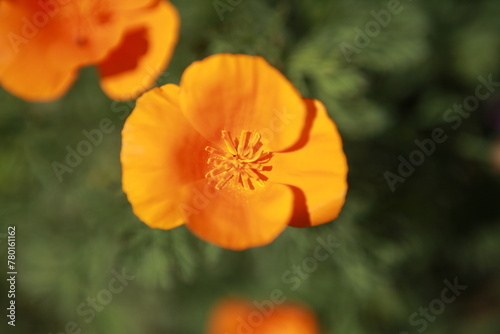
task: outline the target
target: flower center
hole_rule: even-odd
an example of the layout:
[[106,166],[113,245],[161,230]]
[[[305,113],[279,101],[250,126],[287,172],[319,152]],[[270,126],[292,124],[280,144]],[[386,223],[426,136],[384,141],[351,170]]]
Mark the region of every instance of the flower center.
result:
[[213,168],[204,176],[216,183],[215,188],[219,190],[231,181],[245,189],[255,190],[256,186],[263,187],[266,180],[268,179],[262,172],[271,170],[272,166],[266,165],[271,159],[274,154],[265,150],[261,141],[261,136],[259,132],[242,131],[240,137],[233,139],[227,131],[222,130],[222,139],[225,145],[225,149],[221,149],[208,146],[204,149],[211,154],[207,162]]

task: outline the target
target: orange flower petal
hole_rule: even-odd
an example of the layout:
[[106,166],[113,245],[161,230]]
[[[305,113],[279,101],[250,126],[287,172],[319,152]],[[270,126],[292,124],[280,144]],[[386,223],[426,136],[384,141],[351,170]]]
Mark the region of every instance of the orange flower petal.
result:
[[169,2],[154,0],[122,1],[104,0],[100,1],[82,0],[61,4],[57,1],[47,2],[28,2],[0,1],[0,47],[2,51],[0,58],[0,82],[6,89],[27,100],[49,100],[57,98],[65,92],[73,81],[78,68],[84,66],[103,62],[101,72],[104,76],[103,85],[110,95],[119,99],[127,99],[136,96],[151,86],[169,61],[177,38],[179,20],[176,10]]
[[253,307],[245,301],[239,299],[231,298],[219,302],[215,307],[210,317],[208,324],[206,334],[234,334],[238,333],[238,327],[241,327],[246,318],[253,311]]
[[[102,59],[115,47],[120,43],[126,28],[127,23],[122,14],[114,9],[114,2],[106,1],[73,1],[61,6],[55,1],[50,13],[47,9],[38,3],[31,8],[31,13],[26,15],[31,23],[36,23],[36,16],[43,12],[48,18],[47,24],[38,28],[34,26],[36,32],[33,37],[28,38],[29,42],[40,40],[44,41],[46,49],[42,60],[55,66],[70,67],[79,67],[94,64]],[[21,24],[16,31],[23,32]]]
[[150,6],[160,1],[166,1],[164,0],[120,0],[116,1],[111,1],[111,4],[114,10],[121,10],[125,11],[130,10],[134,10]]
[[105,58],[110,51],[119,44],[124,34],[127,23],[123,16],[118,13],[114,12],[111,4],[104,2],[100,5],[99,3],[86,1],[79,4],[67,5],[61,8],[61,12],[54,17],[54,27],[52,32],[50,48],[48,48],[50,59],[54,62],[60,62],[76,66],[92,65]]
[[[0,2],[0,84],[8,91],[27,100],[48,100],[60,97],[74,81],[76,76],[76,71],[71,68],[65,68],[44,62],[49,40],[47,35],[42,31],[37,33],[33,30],[31,35],[22,34],[23,19],[27,14],[27,10],[11,2]],[[34,38],[26,38],[30,36]]]
[[294,219],[290,225],[298,227],[303,227],[325,223],[337,217],[344,203],[347,187],[346,177],[348,168],[345,155],[343,151],[341,138],[335,125],[329,117],[323,104],[319,101],[311,99],[303,99],[307,103],[309,115],[308,122],[311,126],[310,132],[306,132],[297,145],[286,152],[275,155],[273,159],[273,169],[267,174],[270,182],[286,184],[296,187],[295,192],[297,198],[303,195],[303,202],[296,200],[296,210]]
[[27,4],[19,2],[2,2],[0,17],[9,19],[0,21],[0,30],[2,34],[0,46],[9,45],[8,49],[2,49],[3,55],[0,59],[1,84],[9,91],[27,100],[50,100],[60,97],[69,87],[75,78],[77,69],[82,66],[90,64],[103,58],[119,41],[123,30],[122,22],[119,18],[105,19],[108,13],[106,8],[89,7],[87,14],[82,13],[82,9],[75,3],[54,7],[50,13],[46,12],[39,3]]
[[225,248],[238,250],[265,245],[274,240],[283,230],[287,225],[292,215],[293,205],[293,193],[288,186],[267,183],[265,187],[256,190],[240,191],[227,187],[217,190],[204,180],[196,183],[191,192],[191,199],[183,204],[184,212],[187,219],[187,227],[200,238]]
[[129,25],[128,30],[120,45],[107,56],[99,65],[99,70],[101,78],[101,85],[104,91],[112,98],[118,100],[132,99],[153,85],[159,75],[163,72],[171,58],[177,40],[180,20],[177,11],[173,5],[166,1],[159,1],[155,6],[141,11],[140,15],[132,12],[128,18]]
[[50,101],[61,97],[68,89],[72,84],[76,78],[77,74],[76,70],[63,70],[56,68],[52,68],[48,65],[42,66],[27,66],[23,65],[32,61],[33,57],[25,54],[24,56],[20,56],[2,71],[0,70],[1,77],[0,84],[8,91],[17,96],[29,101]]
[[18,23],[20,18],[25,14],[14,4],[10,2],[0,1],[0,71],[0,80],[2,72],[8,65],[14,56],[15,55],[13,42],[14,44],[15,39],[12,34],[13,33],[12,28],[14,26]]
[[273,304],[271,309],[267,308],[264,313],[245,300],[234,298],[228,298],[216,304],[210,316],[206,333],[209,334],[234,334],[243,333],[266,334],[318,334],[319,330],[316,317],[309,309],[303,306],[289,304],[281,305]]
[[268,64],[263,58],[244,55],[218,54],[194,63],[188,67],[182,76],[180,102],[186,116],[197,130],[209,140],[213,142],[220,142],[221,131],[225,130],[237,136],[243,130],[260,132],[263,137],[263,143],[273,151],[278,151],[290,147],[298,140],[303,130],[306,116],[306,109],[299,93],[287,79],[277,70]]
[[136,107],[125,123],[122,133],[122,142],[121,159],[123,171],[123,188],[126,193],[136,215],[148,225],[155,228],[170,229],[183,224],[184,221],[179,209],[179,203],[183,200],[180,189],[187,184],[203,178],[203,166],[206,142],[190,125],[179,110],[178,101],[179,87],[175,85],[167,85],[160,88],[156,88],[148,92],[138,99]]
[[318,334],[319,330],[316,319],[313,313],[303,306],[287,305],[277,306],[275,310],[257,331],[260,334]]

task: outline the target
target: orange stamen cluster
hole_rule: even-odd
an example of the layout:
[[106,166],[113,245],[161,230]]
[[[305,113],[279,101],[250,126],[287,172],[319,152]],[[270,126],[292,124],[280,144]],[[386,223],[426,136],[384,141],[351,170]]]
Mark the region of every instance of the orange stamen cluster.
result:
[[274,154],[265,150],[261,140],[261,136],[259,132],[242,131],[240,137],[232,139],[229,133],[225,130],[222,131],[222,139],[225,145],[225,149],[221,149],[208,146],[204,149],[211,154],[207,162],[213,167],[209,172],[205,174],[205,177],[216,182],[215,188],[219,190],[231,181],[247,190],[255,190],[256,186],[263,187],[267,177],[260,172],[271,170],[272,166],[266,165],[271,159]]

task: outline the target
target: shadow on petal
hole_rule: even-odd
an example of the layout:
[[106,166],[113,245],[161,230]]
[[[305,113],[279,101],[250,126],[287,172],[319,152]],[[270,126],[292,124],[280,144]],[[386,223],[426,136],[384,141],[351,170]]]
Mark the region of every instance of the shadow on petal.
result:
[[131,31],[126,34],[119,46],[108,55],[108,56],[99,66],[100,73],[102,77],[107,77],[121,74],[125,72],[133,70],[137,68],[139,64],[139,60],[146,55],[149,49],[149,45],[147,33],[147,29],[143,26],[142,28]]
[[310,227],[312,226],[309,213],[307,208],[306,199],[305,193],[299,188],[294,186],[289,186],[292,190],[294,197],[294,209],[292,217],[290,221],[289,226],[296,227]]
[[306,106],[307,112],[305,122],[304,129],[298,141],[292,146],[283,151],[279,152],[282,153],[291,152],[300,149],[304,147],[309,140],[312,128],[313,122],[317,114],[317,110],[315,104],[314,99],[308,99],[304,98],[303,100]]

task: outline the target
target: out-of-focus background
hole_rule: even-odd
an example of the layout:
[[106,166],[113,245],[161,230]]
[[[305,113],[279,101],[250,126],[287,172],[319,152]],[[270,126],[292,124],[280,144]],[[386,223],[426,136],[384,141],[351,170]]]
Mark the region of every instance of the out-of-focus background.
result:
[[[287,301],[300,301],[315,311],[324,333],[468,333],[495,334],[500,328],[500,0],[381,1],[311,0],[172,1],[183,18],[180,39],[171,64],[156,84],[178,83],[183,70],[192,62],[221,51],[261,55],[285,74],[304,96],[323,100],[342,135],[350,167],[348,200],[340,217],[332,223],[310,229],[288,229],[271,245],[241,252],[223,250],[199,240],[183,227],[168,231],[150,229],[135,217],[121,189],[120,130],[134,102],[113,102],[100,91],[95,68],[85,68],[67,96],[52,103],[27,103],[0,89],[0,175],[1,323],[2,333],[116,333],[204,333],[206,320],[213,303],[227,295],[242,295],[259,303],[269,299],[273,290],[282,290]],[[7,226],[16,226],[17,246],[16,328],[7,326],[6,243]],[[114,128],[59,179],[53,169],[54,162],[65,164],[66,155],[86,139],[84,132],[99,128],[102,119],[109,119]],[[335,245],[325,261],[314,260],[316,247],[329,242]],[[122,275],[121,285],[112,278]]]

